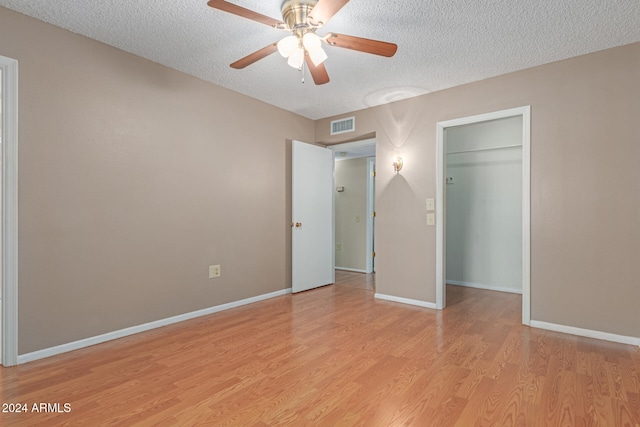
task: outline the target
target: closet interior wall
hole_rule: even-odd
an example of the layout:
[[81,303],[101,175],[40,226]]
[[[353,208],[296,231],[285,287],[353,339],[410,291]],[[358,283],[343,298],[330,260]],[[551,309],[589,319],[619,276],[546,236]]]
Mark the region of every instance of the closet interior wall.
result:
[[501,291],[522,293],[522,116],[508,118],[461,126],[446,129],[445,139],[446,161],[446,283]]

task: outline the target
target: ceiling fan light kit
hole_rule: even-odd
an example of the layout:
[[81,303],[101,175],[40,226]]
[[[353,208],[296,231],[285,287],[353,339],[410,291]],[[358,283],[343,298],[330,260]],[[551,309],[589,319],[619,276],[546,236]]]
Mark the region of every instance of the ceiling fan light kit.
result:
[[321,48],[322,39],[313,32],[306,32],[302,38],[302,43],[304,48],[309,55],[312,62],[317,66],[324,62],[328,57],[325,51]]
[[308,32],[303,35],[302,40],[296,35],[288,36],[280,40],[277,44],[278,52],[284,57],[289,59],[288,64],[295,68],[301,68],[306,51],[314,65],[318,66],[327,59],[327,55],[321,47],[321,38],[312,32]]
[[290,66],[299,69],[306,63],[315,84],[319,85],[328,83],[330,79],[323,62],[329,57],[322,47],[323,42],[330,46],[334,46],[387,57],[393,56],[397,49],[397,45],[391,43],[352,36],[329,33],[322,37],[317,35],[316,31],[326,24],[349,0],[285,0],[281,9],[283,21],[279,21],[229,2],[225,0],[210,0],[207,4],[213,8],[237,15],[257,22],[271,26],[275,29],[289,31],[292,35],[283,38],[276,43],[272,43],[231,64],[231,68],[242,69],[277,51],[285,58]]
[[304,61],[305,55],[304,49],[300,48],[295,48],[288,58],[288,65],[289,65],[294,68],[298,69],[303,66],[302,65]]
[[277,43],[278,51],[283,57],[288,58],[292,54],[294,50],[299,48],[299,39],[295,36],[291,35],[286,37],[282,39]]

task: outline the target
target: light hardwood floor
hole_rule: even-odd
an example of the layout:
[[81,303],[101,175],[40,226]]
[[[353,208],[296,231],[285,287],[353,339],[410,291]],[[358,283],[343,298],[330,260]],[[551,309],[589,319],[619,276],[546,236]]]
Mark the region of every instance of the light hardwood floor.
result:
[[520,295],[448,286],[448,308],[443,312],[373,299],[373,276],[338,271],[338,284],[294,295],[283,296],[16,367],[0,369],[1,403],[18,403],[70,403],[70,413],[0,413],[1,426],[110,425],[173,426],[213,425],[246,426],[284,425],[435,426],[448,425],[471,426],[640,426],[640,351],[635,347],[522,327]]

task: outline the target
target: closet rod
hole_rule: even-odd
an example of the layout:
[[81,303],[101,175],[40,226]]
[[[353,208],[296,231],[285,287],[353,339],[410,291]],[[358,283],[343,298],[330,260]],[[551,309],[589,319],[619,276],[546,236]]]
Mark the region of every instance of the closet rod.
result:
[[522,147],[522,145],[520,144],[514,144],[516,145],[511,145],[496,147],[482,148],[466,150],[458,151],[448,152],[445,154],[455,154],[473,152],[481,151],[494,150],[506,148]]

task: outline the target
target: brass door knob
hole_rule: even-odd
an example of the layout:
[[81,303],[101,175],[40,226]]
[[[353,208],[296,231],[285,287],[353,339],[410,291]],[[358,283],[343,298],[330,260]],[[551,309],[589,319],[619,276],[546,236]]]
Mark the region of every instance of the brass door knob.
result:
[[297,223],[295,224],[296,228],[300,228],[302,225],[303,224],[299,222],[295,222]]

